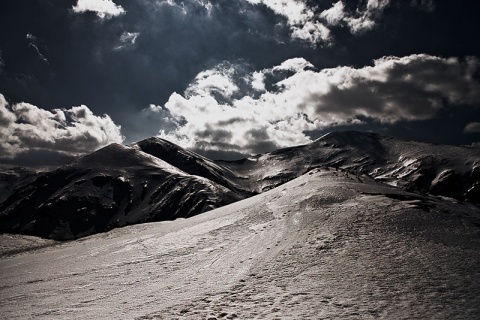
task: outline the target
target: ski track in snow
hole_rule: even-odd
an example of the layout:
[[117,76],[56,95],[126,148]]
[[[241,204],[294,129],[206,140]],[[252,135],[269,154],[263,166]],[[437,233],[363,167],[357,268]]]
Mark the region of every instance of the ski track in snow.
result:
[[330,170],[317,170],[263,194],[188,219],[132,226],[65,243],[41,243],[35,248],[14,251],[0,259],[0,318],[7,319],[358,319],[472,319],[480,317],[480,247],[479,208],[469,205],[461,205],[433,198],[425,198],[340,171]]

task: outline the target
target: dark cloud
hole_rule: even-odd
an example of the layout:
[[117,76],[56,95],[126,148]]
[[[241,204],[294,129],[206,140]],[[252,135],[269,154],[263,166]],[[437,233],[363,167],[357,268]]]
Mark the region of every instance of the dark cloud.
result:
[[466,133],[480,133],[480,122],[470,122],[465,126],[464,131]]
[[233,137],[232,133],[227,130],[223,129],[214,129],[207,125],[205,130],[197,131],[196,134],[197,137],[202,140],[209,140],[211,145],[220,145],[225,143],[223,142],[227,142]]
[[[461,61],[455,58],[446,59],[427,55],[412,55],[405,57],[387,57],[376,60],[375,66],[356,69],[341,67],[334,70],[327,78],[334,81],[327,94],[313,92],[311,97],[306,97],[305,105],[316,105],[317,113],[328,112],[339,113],[342,119],[353,118],[357,114],[374,117],[383,122],[396,122],[402,120],[420,120],[432,118],[440,109],[448,105],[478,105],[480,101],[480,83],[473,77],[479,66],[479,60],[471,58]],[[336,77],[340,77],[338,83]],[[319,73],[325,75],[325,72]]]
[[412,0],[411,2],[411,6],[424,10],[428,12],[432,12],[435,10],[436,4],[435,0]]

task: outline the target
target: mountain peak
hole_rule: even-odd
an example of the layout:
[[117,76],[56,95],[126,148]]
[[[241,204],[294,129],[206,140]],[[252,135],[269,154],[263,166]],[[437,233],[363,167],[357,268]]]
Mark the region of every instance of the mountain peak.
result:
[[128,167],[144,165],[159,165],[156,160],[145,154],[141,154],[136,150],[126,146],[117,143],[113,143],[98,150],[91,154],[82,157],[70,163],[67,167]]

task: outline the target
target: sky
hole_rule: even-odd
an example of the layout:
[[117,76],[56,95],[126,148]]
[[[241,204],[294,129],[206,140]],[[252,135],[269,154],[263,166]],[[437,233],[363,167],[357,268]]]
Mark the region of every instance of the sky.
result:
[[112,143],[127,144],[153,136],[158,136],[214,159],[236,159],[285,147],[308,143],[330,131],[339,130],[371,131],[399,138],[476,147],[480,145],[480,37],[479,2],[471,0],[338,0],[129,0],[1,0],[0,5],[0,164],[24,166],[57,166]]

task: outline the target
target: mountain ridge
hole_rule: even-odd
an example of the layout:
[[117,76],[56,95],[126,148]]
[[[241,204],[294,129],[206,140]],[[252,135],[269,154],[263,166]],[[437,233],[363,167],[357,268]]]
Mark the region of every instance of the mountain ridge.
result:
[[214,161],[180,147],[164,139],[153,137],[128,145],[112,144],[74,161],[54,171],[38,174],[35,179],[30,178],[15,186],[13,191],[0,202],[0,232],[20,233],[62,240],[73,239],[127,225],[146,222],[168,220],[195,215],[272,189],[305,174],[313,169],[331,167],[347,171],[359,177],[367,176],[377,181],[418,193],[443,196],[478,204],[480,200],[480,150],[454,146],[438,145],[392,138],[373,133],[346,131],[328,133],[309,144],[285,148],[235,161]]

